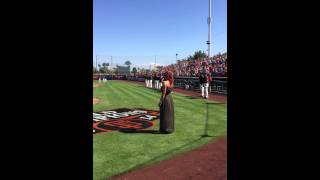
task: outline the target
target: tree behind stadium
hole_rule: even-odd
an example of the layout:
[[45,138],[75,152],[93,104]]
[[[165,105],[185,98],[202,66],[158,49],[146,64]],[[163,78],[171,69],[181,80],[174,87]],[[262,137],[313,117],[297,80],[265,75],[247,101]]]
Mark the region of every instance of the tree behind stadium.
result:
[[193,56],[192,58],[195,59],[202,58],[206,58],[207,56],[207,55],[204,51],[198,50],[200,51],[196,51]]

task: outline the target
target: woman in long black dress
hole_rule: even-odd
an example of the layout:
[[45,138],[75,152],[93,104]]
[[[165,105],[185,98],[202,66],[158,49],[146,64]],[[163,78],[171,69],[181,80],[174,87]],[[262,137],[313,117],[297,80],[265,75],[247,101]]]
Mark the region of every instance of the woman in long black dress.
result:
[[171,93],[173,89],[173,74],[171,71],[167,71],[164,75],[164,78],[162,84],[161,91],[162,93],[159,104],[160,108],[160,132],[163,133],[173,133],[174,131],[174,108],[173,101]]

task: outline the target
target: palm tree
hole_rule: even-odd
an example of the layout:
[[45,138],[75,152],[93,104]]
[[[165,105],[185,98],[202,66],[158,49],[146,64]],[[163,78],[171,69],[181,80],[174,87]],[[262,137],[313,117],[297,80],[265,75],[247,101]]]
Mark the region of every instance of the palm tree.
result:
[[130,66],[132,63],[129,61],[125,61],[125,65]]
[[134,75],[135,77],[137,72],[137,71],[136,67],[133,67],[132,72]]

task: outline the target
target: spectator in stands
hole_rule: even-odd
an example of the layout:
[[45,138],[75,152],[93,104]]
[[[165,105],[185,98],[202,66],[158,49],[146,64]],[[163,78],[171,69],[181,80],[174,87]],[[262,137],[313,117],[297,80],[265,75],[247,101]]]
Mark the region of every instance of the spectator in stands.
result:
[[220,53],[210,58],[201,58],[189,60],[184,60],[180,61],[175,64],[171,64],[165,67],[161,67],[158,72],[171,70],[173,72],[174,76],[179,76],[192,77],[199,76],[200,72],[202,69],[202,63],[204,62],[208,64],[210,74],[214,77],[221,76],[225,76],[227,75],[226,70],[227,72],[227,53],[220,54]]

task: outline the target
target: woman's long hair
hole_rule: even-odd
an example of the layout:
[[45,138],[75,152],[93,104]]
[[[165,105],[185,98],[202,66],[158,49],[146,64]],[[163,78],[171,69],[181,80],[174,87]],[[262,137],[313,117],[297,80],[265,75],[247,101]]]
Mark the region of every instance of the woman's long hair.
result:
[[173,75],[172,71],[167,71],[166,73],[165,71],[164,78],[164,79],[169,81],[170,85],[172,85],[174,81]]

